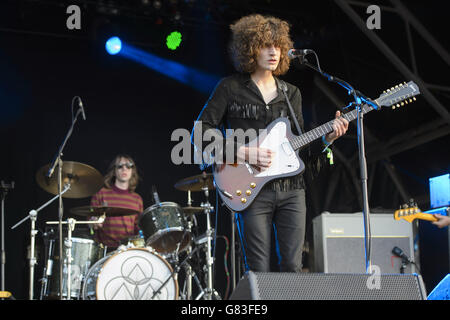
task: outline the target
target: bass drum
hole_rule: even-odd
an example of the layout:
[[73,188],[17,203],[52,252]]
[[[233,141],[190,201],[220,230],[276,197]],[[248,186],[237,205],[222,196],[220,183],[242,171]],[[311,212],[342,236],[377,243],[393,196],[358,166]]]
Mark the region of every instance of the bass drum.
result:
[[123,250],[119,249],[95,263],[88,272],[82,291],[82,300],[178,300],[178,283],[171,275],[173,270],[169,263],[159,255],[146,248],[131,248]]

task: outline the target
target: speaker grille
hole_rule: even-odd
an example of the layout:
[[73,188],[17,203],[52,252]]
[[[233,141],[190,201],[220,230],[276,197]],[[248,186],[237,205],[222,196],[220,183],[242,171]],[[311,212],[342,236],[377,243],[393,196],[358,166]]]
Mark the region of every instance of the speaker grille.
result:
[[264,300],[424,300],[426,296],[420,276],[409,274],[384,274],[378,275],[378,282],[374,280],[374,276],[367,274],[354,274],[308,273],[254,273],[250,271],[239,283],[230,299],[247,300],[247,299]]

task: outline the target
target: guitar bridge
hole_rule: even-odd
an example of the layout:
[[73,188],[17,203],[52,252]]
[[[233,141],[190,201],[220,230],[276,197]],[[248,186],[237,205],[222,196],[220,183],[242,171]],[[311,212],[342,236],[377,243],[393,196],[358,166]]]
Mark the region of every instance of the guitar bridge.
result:
[[233,198],[233,196],[231,194],[224,190],[220,188],[216,185],[216,187],[223,195],[232,200]]
[[248,163],[245,163],[246,166],[249,172],[249,173],[253,175],[254,173],[253,169],[251,167]]

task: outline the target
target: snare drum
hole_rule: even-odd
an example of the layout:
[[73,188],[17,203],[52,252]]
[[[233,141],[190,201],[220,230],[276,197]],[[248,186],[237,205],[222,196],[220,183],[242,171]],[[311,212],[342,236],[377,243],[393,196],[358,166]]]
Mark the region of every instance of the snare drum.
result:
[[[105,255],[105,251],[101,244],[97,244],[94,240],[81,238],[73,237],[72,242],[71,254],[72,258],[71,269],[71,291],[70,298],[80,298],[81,294],[82,283],[84,280],[91,266]],[[55,256],[51,258],[53,261],[53,266],[51,274],[49,278],[49,296],[54,297],[60,297],[60,275],[59,254],[58,250],[55,250]],[[67,259],[66,248],[63,248],[63,297],[67,297],[67,268],[64,262]]]
[[[92,266],[88,273],[83,286],[82,295],[83,300],[176,300],[178,297],[178,283],[171,275],[173,270],[168,262],[158,254],[146,248],[130,248],[126,249],[119,249],[100,260]],[[155,295],[156,290],[160,292]]]
[[185,222],[181,207],[177,204],[172,202],[161,202],[146,209],[141,216],[139,222],[139,228],[143,231],[146,241],[146,245],[151,247],[161,254],[170,253],[175,251],[179,244],[179,251],[184,250],[188,245],[191,239],[191,236],[189,232],[185,232]]

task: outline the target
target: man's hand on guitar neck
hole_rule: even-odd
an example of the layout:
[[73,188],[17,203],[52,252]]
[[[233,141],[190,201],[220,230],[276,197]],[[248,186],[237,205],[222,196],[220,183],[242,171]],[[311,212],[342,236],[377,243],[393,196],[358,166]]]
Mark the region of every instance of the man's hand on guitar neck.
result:
[[341,113],[340,111],[336,111],[335,120],[334,120],[332,125],[333,131],[329,133],[325,136],[325,140],[330,144],[335,140],[345,134],[348,129],[349,122],[345,118],[341,117]]
[[450,225],[450,217],[438,214],[437,214],[432,215],[438,219],[438,220],[434,222],[431,222],[439,228],[442,228]]

